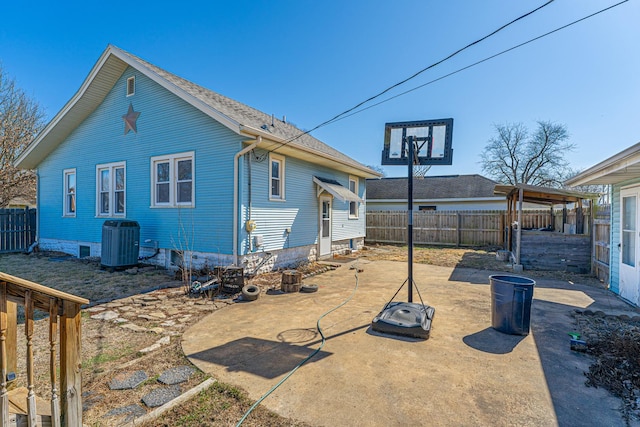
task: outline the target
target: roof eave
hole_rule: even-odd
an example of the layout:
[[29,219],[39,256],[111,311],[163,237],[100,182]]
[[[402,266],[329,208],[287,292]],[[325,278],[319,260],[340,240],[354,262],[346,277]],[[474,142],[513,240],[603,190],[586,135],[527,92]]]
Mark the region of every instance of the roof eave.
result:
[[183,89],[161,76],[153,70],[147,67],[130,56],[123,51],[116,47],[110,46],[113,50],[113,54],[125,62],[132,67],[137,69],[153,81],[177,96],[236,133],[241,135],[241,127],[240,123],[232,119],[221,112],[210,106],[198,98],[190,94]]
[[[266,131],[245,125],[240,125],[240,130],[245,134],[253,137],[258,136],[263,136],[263,146],[270,141],[281,146],[272,147],[282,154],[289,154],[296,158],[296,152],[307,154],[313,157],[304,159],[319,164],[325,164],[340,165],[337,169],[365,178],[380,178],[382,174],[355,162],[345,162],[334,158],[329,155],[302,145],[293,141],[289,141]],[[318,158],[321,158],[320,162]]]
[[563,183],[568,186],[576,186],[598,184],[615,184],[629,179],[629,175],[626,172],[640,176],[636,170],[630,171],[629,168],[636,168],[640,169],[640,142],[630,147],[599,163],[571,178]]
[[[26,169],[33,169],[63,140],[70,134],[72,129],[79,125],[99,105],[128,66],[134,68],[169,91],[214,119],[234,132],[241,135],[240,124],[185,91],[156,73],[115,46],[108,45],[76,93],[33,140],[13,163],[19,168]],[[112,62],[110,70],[105,70],[105,66],[112,57],[120,60],[122,65]],[[85,106],[79,106],[83,101],[87,102]],[[101,77],[105,81],[98,81]]]
[[83,96],[90,88],[93,81],[108,59],[111,46],[108,46],[89,73],[81,86],[75,94],[34,139],[17,158],[14,163],[16,167],[24,169],[34,169],[40,162],[44,156],[38,156],[39,153],[47,150],[47,146],[54,143],[47,138],[65,118]]

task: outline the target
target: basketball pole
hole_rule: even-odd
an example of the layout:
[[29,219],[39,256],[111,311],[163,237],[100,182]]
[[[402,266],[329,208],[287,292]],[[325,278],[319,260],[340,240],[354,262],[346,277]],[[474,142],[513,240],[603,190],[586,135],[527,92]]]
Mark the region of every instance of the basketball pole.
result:
[[407,228],[408,260],[408,302],[413,303],[413,174],[414,152],[414,136],[407,136],[408,162],[408,223]]

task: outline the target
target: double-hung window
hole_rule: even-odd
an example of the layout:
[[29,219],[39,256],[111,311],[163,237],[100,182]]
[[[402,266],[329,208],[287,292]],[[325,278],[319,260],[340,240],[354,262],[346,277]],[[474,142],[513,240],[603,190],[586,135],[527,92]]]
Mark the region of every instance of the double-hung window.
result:
[[285,161],[284,157],[270,153],[269,162],[269,200],[278,200],[285,201]]
[[99,165],[96,168],[97,182],[97,216],[125,216],[126,196],[126,185],[125,162],[114,163]]
[[152,206],[157,207],[193,207],[195,204],[194,171],[194,152],[189,152],[163,156],[156,156],[151,159],[152,198]]
[[[358,218],[359,212],[358,201],[349,201],[349,218]],[[349,176],[349,190],[357,195],[358,193],[358,178],[353,176]]]
[[64,181],[64,202],[63,215],[70,217],[76,217],[76,169],[67,169],[63,171]]

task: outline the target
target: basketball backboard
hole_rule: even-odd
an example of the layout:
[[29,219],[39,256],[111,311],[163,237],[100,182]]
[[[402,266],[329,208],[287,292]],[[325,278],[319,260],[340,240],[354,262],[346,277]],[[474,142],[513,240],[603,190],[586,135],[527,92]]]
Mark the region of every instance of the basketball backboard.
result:
[[414,144],[414,164],[425,165],[452,165],[452,138],[453,118],[446,119],[402,122],[386,123],[385,128],[384,148],[382,154],[382,165],[408,165],[408,137],[412,136]]

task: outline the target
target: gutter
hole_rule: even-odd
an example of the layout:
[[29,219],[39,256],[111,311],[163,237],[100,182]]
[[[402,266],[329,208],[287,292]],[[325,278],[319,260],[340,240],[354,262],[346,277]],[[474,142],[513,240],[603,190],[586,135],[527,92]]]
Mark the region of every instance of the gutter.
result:
[[369,179],[379,178],[383,175],[370,169],[363,165],[358,164],[337,159],[328,154],[320,152],[294,142],[289,142],[288,140],[263,130],[254,128],[246,125],[240,125],[240,131],[253,136],[262,136],[278,144],[285,145],[299,151],[337,163],[350,168],[358,170],[362,175],[359,176]]
[[233,219],[233,240],[232,238],[233,251],[234,265],[238,266],[238,262],[239,230],[238,232],[239,216],[238,202],[239,196],[239,180],[238,171],[239,167],[238,162],[240,157],[249,152],[258,146],[258,144],[262,142],[262,136],[258,135],[256,141],[235,154],[233,164],[234,169],[233,176]]

